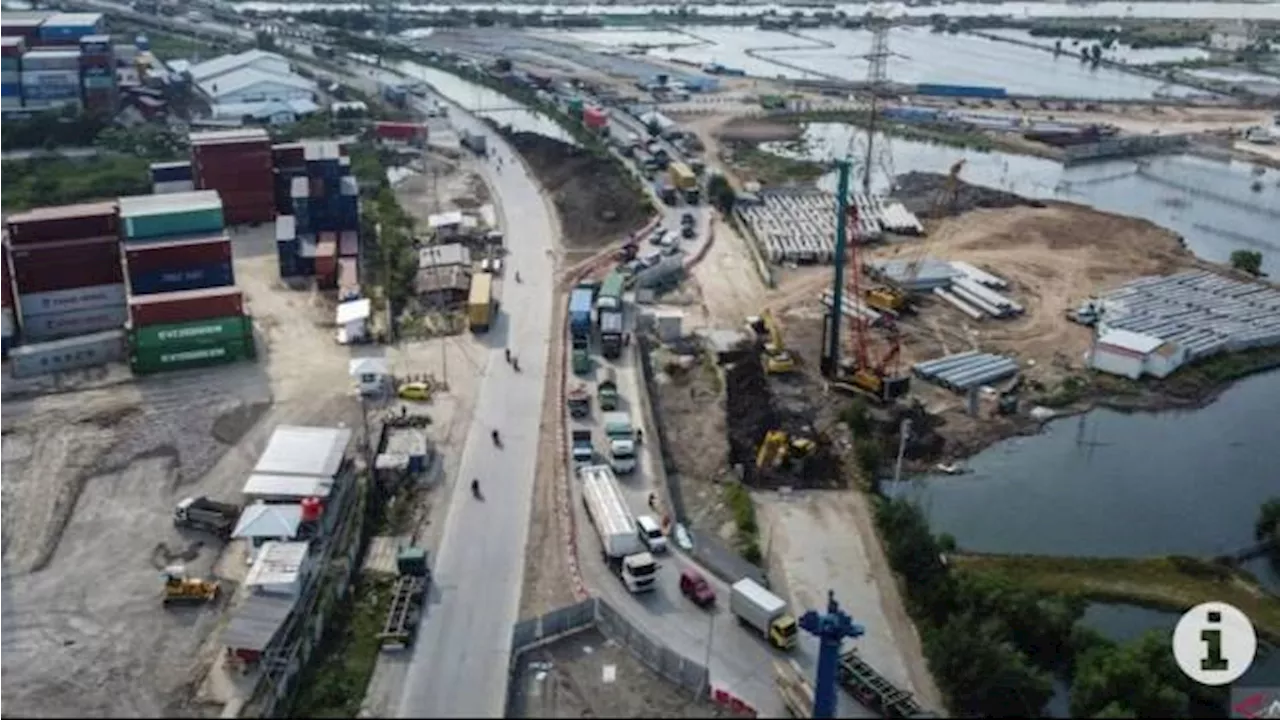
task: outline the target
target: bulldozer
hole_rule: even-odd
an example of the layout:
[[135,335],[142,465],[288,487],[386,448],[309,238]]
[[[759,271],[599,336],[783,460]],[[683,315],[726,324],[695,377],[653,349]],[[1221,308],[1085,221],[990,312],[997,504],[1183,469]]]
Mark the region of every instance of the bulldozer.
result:
[[771,311],[765,310],[761,316],[747,318],[747,324],[758,340],[763,340],[763,351],[761,355],[761,363],[768,374],[786,374],[796,371],[796,363],[794,358],[785,347],[776,321]]
[[882,312],[895,314],[902,314],[909,309],[909,298],[906,293],[896,288],[886,285],[865,290],[864,299],[865,304],[872,309]]
[[220,585],[214,581],[188,577],[184,567],[180,565],[173,565],[166,568],[163,572],[164,583],[163,588],[163,604],[166,606],[178,604],[199,604],[213,601],[219,596]]
[[801,464],[810,456],[816,446],[811,438],[793,437],[783,430],[772,430],[767,433],[759,448],[757,455],[757,467],[778,469],[783,466],[789,461]]

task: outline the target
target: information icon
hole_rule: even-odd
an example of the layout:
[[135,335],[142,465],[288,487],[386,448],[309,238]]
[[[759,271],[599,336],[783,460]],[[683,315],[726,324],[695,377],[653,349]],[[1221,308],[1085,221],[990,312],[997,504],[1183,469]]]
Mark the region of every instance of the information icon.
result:
[[1203,685],[1220,686],[1234,682],[1248,670],[1254,660],[1257,648],[1257,639],[1254,627],[1246,615],[1234,606],[1220,602],[1207,602],[1199,605],[1186,612],[1180,619],[1174,631],[1172,645],[1177,664],[1188,677]]

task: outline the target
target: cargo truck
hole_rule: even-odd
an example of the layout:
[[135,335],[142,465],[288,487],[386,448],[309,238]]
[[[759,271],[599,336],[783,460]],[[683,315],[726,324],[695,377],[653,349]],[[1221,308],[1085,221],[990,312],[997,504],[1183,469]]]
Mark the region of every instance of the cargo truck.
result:
[[612,368],[605,368],[603,372],[603,376],[598,384],[597,397],[602,411],[614,411],[618,408],[619,397],[616,379],[616,371]]
[[590,372],[592,365],[589,350],[589,340],[587,337],[574,335],[572,338],[572,371],[577,375],[584,375]]
[[602,353],[605,358],[615,359],[621,356],[623,344],[623,317],[621,312],[615,311],[603,311],[599,314],[600,326],[600,334]]
[[485,135],[463,130],[460,134],[460,143],[463,147],[480,156],[487,156],[487,140]]
[[591,463],[594,459],[594,449],[591,430],[573,430],[571,434],[571,455],[574,462],[583,463]]
[[739,622],[756,630],[773,646],[782,650],[789,650],[796,645],[797,625],[796,620],[789,612],[786,602],[769,591],[750,578],[745,578],[732,585],[730,596],[730,611],[738,618]]
[[175,506],[174,515],[174,527],[184,527],[209,532],[223,539],[228,538],[236,525],[241,511],[239,506],[212,500],[205,496],[187,497]]
[[470,328],[473,332],[482,333],[487,331],[491,323],[493,311],[492,284],[492,275],[488,273],[476,273],[472,278],[468,303],[468,319]]
[[657,565],[652,555],[647,551],[636,530],[635,520],[619,488],[612,470],[606,465],[585,466],[579,471],[583,501],[590,519],[600,537],[604,560],[611,570],[619,577],[630,592],[639,593],[653,590],[656,586]]
[[681,162],[673,162],[669,167],[669,178],[672,184],[688,204],[695,205],[699,202],[700,190],[697,176],[689,166]]
[[637,461],[634,429],[629,413],[622,411],[604,412],[603,419],[605,432],[609,447],[610,464],[617,473],[630,473],[636,469]]
[[655,181],[654,188],[655,192],[663,203],[669,206],[675,206],[678,201],[678,191],[670,182],[667,178],[659,178]]
[[579,385],[567,394],[567,404],[571,416],[577,418],[587,417],[590,413],[590,395],[585,386]]
[[605,278],[595,299],[595,306],[598,311],[620,311],[622,307],[622,298],[625,287],[625,273],[615,269]]
[[592,306],[594,299],[594,290],[589,287],[584,287],[580,285],[573,290],[570,297],[569,311],[570,329],[572,336],[576,338],[589,338],[591,327]]

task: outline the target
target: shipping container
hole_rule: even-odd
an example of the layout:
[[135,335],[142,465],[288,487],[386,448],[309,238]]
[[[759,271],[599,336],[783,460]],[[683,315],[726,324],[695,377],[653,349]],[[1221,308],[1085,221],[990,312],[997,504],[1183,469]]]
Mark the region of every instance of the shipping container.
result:
[[128,319],[128,308],[122,304],[98,308],[76,310],[62,313],[36,315],[23,318],[22,327],[24,339],[33,342],[40,342],[122,328]]
[[231,286],[235,284],[234,268],[231,259],[219,262],[183,268],[134,273],[130,272],[128,276],[130,294],[133,296]]
[[123,197],[119,199],[120,215],[125,237],[129,240],[146,240],[188,235],[207,234],[220,232],[224,226],[222,201],[215,191],[197,191],[188,193]]
[[14,82],[5,81],[0,83],[0,97],[19,99],[21,98],[21,85],[20,81]]
[[129,275],[173,269],[179,269],[231,261],[233,256],[230,238],[225,235],[218,235],[209,237],[172,241],[163,241],[142,245],[131,245],[125,247],[125,259]]
[[292,278],[301,276],[298,260],[298,241],[296,239],[277,242],[277,251],[280,276],[283,278]]
[[304,142],[304,160],[309,164],[313,162],[336,161],[346,154],[346,147],[338,141],[325,140]]
[[178,350],[160,349],[139,349],[130,353],[129,358],[130,367],[135,374],[143,375],[224,364],[256,357],[255,348],[250,335],[249,340],[234,340],[199,348]]
[[9,254],[9,248],[6,246],[0,249],[0,307],[11,309],[13,306],[13,283],[11,273]]
[[122,284],[124,280],[122,269],[118,257],[112,261],[80,262],[74,261],[55,265],[31,266],[20,266],[16,265],[13,269],[15,294],[36,295],[59,291],[63,292],[80,288]]
[[125,356],[125,333],[121,330],[113,330],[53,342],[29,344],[16,348],[10,352],[11,374],[16,378],[26,378],[59,371],[66,371],[101,365],[122,360]]
[[225,218],[228,225],[235,225],[251,223],[262,223],[269,222],[276,216],[274,200],[268,196],[265,202],[261,201],[250,203],[246,202],[232,203],[227,206]]
[[[153,194],[157,195],[161,195],[181,193],[187,193],[195,191],[195,186],[193,182],[189,180],[177,181],[158,182],[153,184]],[[224,222],[227,220],[224,216]]]
[[81,80],[79,69],[48,69],[36,70],[28,67],[21,72],[19,77],[24,89],[34,92],[39,91],[53,92],[70,88],[79,88]]
[[124,283],[76,288],[64,290],[23,294],[19,286],[17,301],[24,327],[27,317],[124,305],[126,294]]
[[291,215],[281,215],[276,218],[276,242],[296,240],[297,235],[295,218]]
[[54,265],[75,263],[84,261],[93,262],[118,258],[120,245],[117,236],[104,236],[91,238],[53,241],[31,245],[16,246],[10,249],[9,254],[15,265],[22,265],[32,268]]
[[22,60],[23,71],[42,71],[73,70],[78,72],[80,52],[76,49],[37,48],[24,53]]
[[428,130],[426,125],[420,123],[398,122],[389,122],[382,121],[374,123],[374,131],[377,138],[384,141],[411,143],[425,143],[428,136]]
[[271,149],[273,166],[278,169],[283,168],[296,168],[305,164],[305,144],[300,143],[286,143],[273,145]]
[[25,39],[27,47],[34,45],[38,39],[40,26],[52,13],[5,11],[5,16],[0,24],[0,31],[6,37],[20,37]]
[[270,137],[266,130],[261,128],[241,128],[239,129],[206,131],[190,133],[189,140],[191,147],[235,146],[247,144],[252,145],[267,141],[270,148]]
[[0,309],[0,335],[6,339],[11,338],[16,335],[17,326],[12,308],[6,307]]
[[181,323],[243,314],[243,300],[241,291],[233,287],[226,287],[129,297],[130,321],[135,329],[151,325]]
[[27,44],[25,38],[21,36],[6,36],[0,39],[0,57],[19,59],[23,55],[26,50]]
[[339,301],[345,301],[359,298],[361,294],[360,286],[358,262],[356,258],[340,258],[338,262],[337,285],[339,292]]
[[291,184],[290,196],[295,200],[304,200],[310,197],[310,188],[309,179],[305,176],[300,176],[292,179]]
[[600,108],[592,107],[585,110],[583,116],[584,124],[589,128],[597,130],[604,128],[608,126],[608,116],[607,112]]
[[100,13],[57,13],[40,25],[39,34],[41,41],[52,43],[78,43],[82,37],[103,34],[105,30],[105,22],[104,15]]
[[355,230],[346,230],[339,233],[339,257],[355,257],[359,255],[359,233]]
[[251,317],[238,315],[184,323],[157,325],[133,329],[129,333],[130,348],[135,351],[142,350],[189,349],[251,339],[253,331]]
[[118,234],[117,206],[115,202],[96,203],[40,208],[9,216],[6,221],[10,246],[17,246],[51,241],[113,236]]
[[951,97],[970,97],[996,99],[1007,97],[1007,90],[1002,87],[950,85],[946,84],[917,84],[916,93],[920,95]]
[[315,259],[315,273],[320,286],[326,288],[336,287],[337,275],[337,262],[338,258],[336,238],[329,237],[317,243]]
[[178,181],[193,181],[192,166],[189,161],[154,163],[150,166],[151,179],[153,183],[158,183]]
[[[81,86],[89,93],[97,93],[109,99],[116,86],[114,76],[108,75],[99,77],[87,76],[82,78]],[[91,101],[90,95],[86,95],[86,103]]]

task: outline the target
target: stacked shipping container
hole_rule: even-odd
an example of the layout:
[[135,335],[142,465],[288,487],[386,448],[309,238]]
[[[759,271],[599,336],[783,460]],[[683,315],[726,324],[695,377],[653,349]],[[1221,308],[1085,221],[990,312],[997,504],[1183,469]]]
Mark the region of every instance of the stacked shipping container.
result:
[[216,131],[191,134],[192,166],[196,189],[215,190],[221,195],[227,223],[234,224],[271,221],[275,215],[274,182],[272,172],[272,149],[269,136],[262,128]]
[[[10,347],[16,335],[16,322],[14,316],[8,252],[0,252],[0,263],[2,267],[0,277],[0,355],[7,358]],[[7,246],[7,236],[5,242]]]
[[282,277],[316,275],[318,284],[321,288],[332,288],[338,285],[340,259],[345,248],[352,256],[358,254],[359,208],[358,185],[351,173],[350,162],[337,142],[308,143],[304,148],[305,175],[294,177],[291,184],[293,216],[282,216],[277,222],[277,244]]
[[84,104],[87,111],[110,114],[114,112],[118,99],[115,70],[115,58],[110,36],[104,35],[87,35],[80,38],[80,64],[81,82]]
[[276,213],[280,215],[291,215],[293,211],[292,204],[292,182],[295,177],[306,176],[305,145],[301,143],[276,144],[272,148],[273,184]]
[[36,48],[25,53],[22,58],[20,79],[21,79],[23,106],[30,109],[42,110],[71,105],[79,107],[81,103],[80,49]]
[[150,165],[150,175],[153,186],[153,194],[165,194],[183,192],[191,192],[195,190],[192,172],[192,167],[189,161],[154,163]]
[[21,37],[4,37],[0,42],[0,71],[2,75],[0,79],[0,109],[16,109],[22,107],[21,84],[21,64],[26,45],[25,39]]

